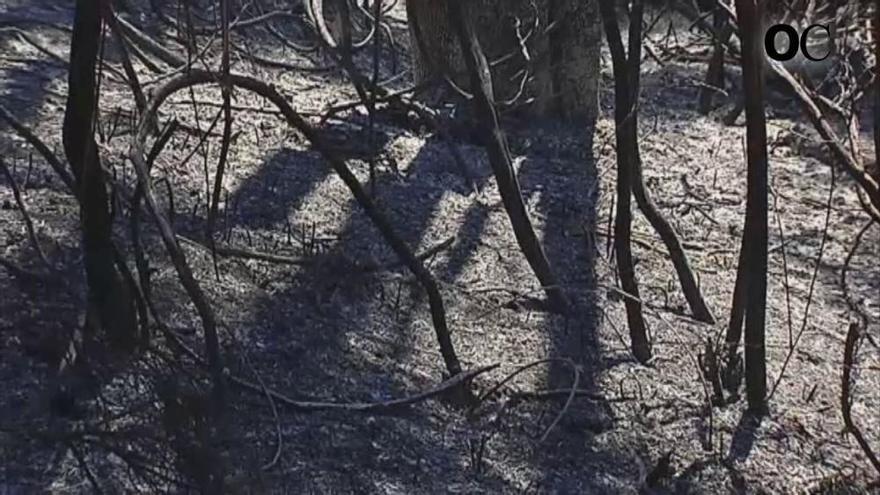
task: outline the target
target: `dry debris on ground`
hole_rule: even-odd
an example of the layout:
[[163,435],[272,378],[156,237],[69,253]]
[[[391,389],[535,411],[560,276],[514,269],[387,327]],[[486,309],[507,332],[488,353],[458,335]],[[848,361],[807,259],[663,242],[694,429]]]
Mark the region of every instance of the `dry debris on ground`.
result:
[[[374,196],[417,254],[443,245],[425,260],[442,285],[454,341],[466,370],[501,362],[500,368],[476,378],[475,387],[484,392],[522,363],[551,359],[518,376],[471,415],[439,399],[388,415],[292,412],[257,395],[236,391],[225,448],[230,485],[245,493],[622,493],[638,491],[647,478],[660,478],[656,490],[674,493],[840,493],[866,484],[871,468],[844,429],[840,411],[840,379],[844,341],[851,315],[840,287],[841,270],[854,239],[867,220],[847,179],[838,176],[827,223],[827,241],[813,288],[811,282],[826,221],[830,176],[828,165],[803,149],[808,126],[790,111],[771,112],[773,221],[768,319],[768,372],[774,381],[789,361],[771,402],[771,415],[755,425],[743,414],[743,403],[710,408],[697,363],[706,342],[723,330],[692,321],[663,248],[641,216],[635,226],[636,268],[645,298],[656,357],[648,367],[636,364],[623,340],[625,321],[608,250],[613,167],[613,128],[607,91],[589,153],[581,145],[588,131],[554,125],[510,126],[510,138],[525,199],[551,259],[578,304],[567,318],[542,310],[541,293],[515,242],[481,146],[464,141],[455,143],[479,190],[475,194],[440,137],[402,128],[391,119],[380,120],[373,140],[380,150]],[[382,401],[426,390],[445,378],[423,294],[319,155],[256,97],[236,92],[234,137],[224,189],[219,237],[223,245],[297,259],[297,264],[220,256],[218,279],[208,250],[184,243],[188,258],[218,312],[231,373],[299,400],[358,402]],[[80,323],[84,296],[77,236],[77,207],[57,176],[9,126],[1,125],[0,153],[11,165],[46,255],[61,270],[44,275],[7,182],[0,182],[0,257],[33,273],[33,279],[0,268],[0,493],[90,492],[92,475],[111,492],[145,489],[125,481],[131,472],[95,440],[91,459],[51,435],[58,425],[40,407],[40,393],[51,379],[52,345]],[[723,126],[719,115],[701,116],[695,110],[701,65],[670,60],[645,65],[640,136],[648,186],[684,241],[710,306],[723,323],[730,302],[745,204],[743,125]],[[65,88],[65,59],[72,6],[22,0],[0,2],[0,103],[52,146],[59,147]],[[203,132],[218,108],[219,90],[205,88],[172,98],[161,110],[162,121],[175,117],[190,130],[178,133],[157,161],[154,176],[174,189],[173,222],[179,234],[196,236],[204,230],[206,171],[215,165],[219,139],[213,138],[206,156],[193,152],[197,121]],[[306,116],[356,97],[342,74],[271,68],[241,58],[234,68],[273,83]],[[127,86],[109,77],[102,83],[102,152],[118,183],[131,188],[135,177],[126,160],[133,103]],[[154,297],[171,328],[195,346],[199,326],[152,227],[146,236],[153,264]],[[878,322],[880,227],[868,230],[848,269],[848,290]],[[860,355],[854,415],[875,445],[880,443],[880,351],[866,343]],[[320,124],[347,152],[358,178],[367,183],[369,150],[364,113],[355,109]],[[102,395],[134,401],[145,418],[158,418],[158,404],[143,402],[146,384],[121,376]],[[566,393],[530,393],[571,387],[573,372],[564,357],[577,364],[581,391],[543,442],[539,441],[566,401]],[[308,65],[301,55],[254,40],[260,57]],[[134,372],[162,367],[160,357],[133,364]],[[41,52],[5,26],[13,25],[47,50]],[[396,39],[406,40],[405,27],[395,12]],[[149,91],[155,75],[137,65]],[[166,208],[171,208],[165,187],[156,187]],[[125,411],[125,404],[108,403],[104,411]],[[158,457],[168,439],[154,441]],[[195,116],[192,101],[206,102]]]

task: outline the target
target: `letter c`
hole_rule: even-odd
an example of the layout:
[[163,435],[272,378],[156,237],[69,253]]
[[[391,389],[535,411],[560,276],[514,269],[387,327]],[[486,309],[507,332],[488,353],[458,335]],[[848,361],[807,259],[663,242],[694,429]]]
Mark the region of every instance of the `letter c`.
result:
[[831,52],[831,48],[829,47],[827,52],[822,58],[814,57],[809,52],[807,43],[810,32],[815,28],[824,29],[830,40],[830,30],[828,25],[813,24],[805,30],[800,40],[800,48],[806,58],[812,61],[821,61],[827,58]]

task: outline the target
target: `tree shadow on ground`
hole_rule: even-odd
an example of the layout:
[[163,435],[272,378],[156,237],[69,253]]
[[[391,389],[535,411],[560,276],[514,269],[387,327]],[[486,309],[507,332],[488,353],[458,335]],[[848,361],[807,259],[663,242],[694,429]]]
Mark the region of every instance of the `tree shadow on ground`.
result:
[[[321,236],[336,238],[300,268],[262,271],[260,285],[273,288],[254,302],[247,344],[259,347],[258,362],[273,369],[265,377],[267,383],[298,396],[370,401],[402,396],[438,380],[441,374],[432,336],[426,349],[420,334],[433,336],[421,290],[401,268],[361,273],[357,261],[371,258],[385,265],[396,258],[346,191],[342,205],[337,196],[320,199],[328,184],[338,180],[314,151],[287,150],[273,156],[232,194],[227,205],[238,205],[230,215],[234,228],[279,230],[292,218],[301,220],[317,207],[330,217],[318,229]],[[292,439],[298,468],[277,481],[299,489],[376,490],[378,486],[441,486],[450,480],[482,487],[514,487],[506,474],[491,468],[479,472],[469,468],[470,426],[455,424],[452,434],[444,433],[439,418],[458,423],[462,420],[434,403],[426,403],[396,418],[370,418],[341,414],[306,415],[298,425],[286,427],[285,436]],[[525,158],[520,170],[524,193],[538,220],[548,255],[576,299],[575,311],[566,317],[545,314],[538,319],[548,356],[571,359],[581,367],[580,388],[596,391],[595,378],[601,368],[592,255],[577,228],[585,214],[586,224],[593,225],[596,171],[588,152],[578,161],[537,153]],[[458,299],[456,285],[484,241],[494,211],[496,226],[503,208],[472,196],[466,180],[459,174],[445,143],[435,136],[423,144],[401,175],[385,171],[377,179],[376,198],[404,240],[417,252],[453,235],[457,239],[438,263],[427,262],[445,287],[448,309],[455,313]],[[587,446],[591,437],[611,427],[607,403],[577,399],[549,439],[554,448],[539,447],[519,427],[506,431],[517,438],[498,440],[495,445],[528,446],[522,462],[543,473],[535,483],[551,489],[608,488],[602,478],[588,474],[595,468],[623,477],[621,454]],[[479,187],[493,181],[481,149],[463,147]],[[545,380],[549,388],[571,386],[572,368],[555,361]],[[523,406],[532,418],[545,414],[537,423],[546,425],[562,403],[537,403]],[[437,373],[426,383],[406,371],[428,358]],[[531,309],[518,308],[508,314],[519,323],[529,324]],[[366,165],[354,160],[349,165],[363,178]],[[460,346],[466,338],[453,336],[462,355],[473,354]],[[453,331],[460,316],[449,314]],[[552,127],[547,136],[561,131]],[[505,215],[503,229],[510,228]]]
[[731,440],[728,457],[732,461],[742,461],[748,457],[757,439],[763,418],[747,411],[744,411],[735,429],[734,435]]
[[[81,265],[73,261],[79,253],[76,237],[71,235],[49,253],[49,260],[63,267],[61,272],[48,274],[26,239],[19,240],[18,247],[10,243],[3,258],[18,267],[40,276],[17,276],[4,267],[0,267],[0,334],[0,381],[4,387],[0,405],[0,435],[3,439],[0,449],[0,492],[19,493],[43,492],[50,489],[46,467],[52,465],[62,443],[32,433],[46,427],[49,384],[53,383],[58,367],[74,329],[79,326],[85,299],[85,288],[79,272]],[[21,215],[16,209],[0,214],[0,225],[7,225],[0,234],[0,238],[12,239],[11,229],[20,227],[20,218],[6,222],[4,217]]]
[[[281,156],[276,154],[234,192],[228,204],[241,205],[230,216],[235,228],[280,229],[286,222],[316,218],[318,236],[336,239],[308,255],[308,265],[293,270],[268,268],[263,274],[276,289],[256,299],[246,344],[259,346],[259,356],[253,357],[264,370],[271,366],[266,382],[294,396],[347,401],[374,401],[403,396],[440,380],[440,372],[428,379],[406,376],[407,357],[417,353],[416,360],[436,360],[430,367],[440,370],[436,350],[414,348],[412,332],[432,332],[420,288],[404,276],[405,269],[365,271],[359,265],[363,260],[397,261],[348,191],[339,194],[339,180],[316,152],[287,150]],[[438,405],[428,404],[397,418],[336,414],[306,415],[286,432],[294,446],[297,468],[274,481],[297,491],[376,491],[379,486],[407,486],[415,491],[426,478],[440,477],[459,463],[460,447],[442,439],[442,429],[425,409],[434,410]],[[376,198],[412,249],[424,241],[444,190],[431,180],[437,174],[415,163],[406,182],[390,171],[377,176]],[[363,178],[366,164],[351,160],[348,164]]]
[[[65,66],[34,49],[19,38],[16,31],[0,32],[0,50],[9,56],[22,54],[16,62],[6,63],[0,72],[0,100],[5,108],[18,120],[31,129],[37,124],[36,120],[50,95],[52,84],[66,77],[67,71]],[[37,24],[22,24],[29,19],[40,19],[46,22],[68,23],[68,16],[72,16],[72,11],[62,8],[52,7],[45,2],[23,2],[17,5],[0,5],[0,28],[6,23],[19,29],[32,38],[38,36],[68,44],[69,34]],[[15,138],[15,131],[4,121],[0,120],[0,146],[5,147],[4,154],[9,162],[18,156],[38,155]],[[63,184],[40,157],[32,162],[46,178],[43,185],[53,188],[64,188]],[[64,101],[54,101],[58,95],[53,93],[52,102],[63,109]],[[43,135],[50,147],[54,144]],[[23,52],[18,47],[26,47]],[[58,156],[63,159],[63,153]]]
[[[393,255],[351,198],[339,203],[332,200],[317,205],[335,221],[321,233],[333,233],[336,241],[308,252],[308,264],[298,269],[251,268],[260,290],[250,311],[236,304],[218,304],[218,312],[237,327],[249,328],[245,341],[268,385],[294,396],[372,401],[404,395],[439,381],[441,368],[435,349],[416,348],[415,332],[432,333],[420,289],[399,269],[360,273],[357,259],[393,260]],[[300,415],[281,426],[287,442],[286,458],[294,459],[277,481],[299,491],[418,491],[422,486],[445,487],[451,480],[495,491],[515,489],[504,472],[492,467],[478,475],[469,471],[468,449],[472,431],[458,413],[432,402],[396,417],[367,417],[337,414]],[[597,315],[591,297],[595,279],[590,255],[578,254],[577,242],[566,236],[567,222],[581,207],[589,218],[594,203],[584,191],[595,171],[591,161],[564,164],[539,154],[526,158],[521,172],[525,196],[542,220],[546,250],[566,285],[577,288],[576,309],[569,317],[545,315],[540,324],[550,357],[569,357],[582,366],[580,388],[595,389],[595,379],[602,366],[597,335]],[[435,225],[445,194],[465,196],[470,192],[452,165],[446,148],[435,138],[421,148],[404,181],[389,172],[379,176],[378,199],[410,246],[427,245],[430,238],[455,234],[459,239],[436,275],[450,286],[460,279],[480,246],[496,208],[475,200],[462,211],[463,221],[452,225]],[[241,205],[230,212],[230,227],[260,230],[277,241],[294,212],[302,212],[327,181],[335,180],[327,166],[314,151],[286,150],[273,156],[233,194],[227,205]],[[558,492],[604,486],[593,471],[620,472],[621,455],[590,443],[591,436],[608,426],[593,418],[608,415],[599,404],[578,400],[549,438],[554,445],[534,447],[534,440],[515,427],[505,433],[517,437],[510,446],[529,446],[522,463],[540,472],[538,486]],[[571,369],[554,363],[546,381],[549,387],[571,385]],[[407,359],[417,354],[420,361],[433,360],[434,376],[414,377]],[[529,309],[517,308],[506,314],[524,325],[529,324]],[[554,415],[561,403],[523,406]],[[477,183],[484,184],[492,178],[483,165]],[[558,190],[567,191],[564,202],[554,198]],[[363,176],[364,164],[352,164]],[[391,294],[404,292],[400,301]]]
[[[570,123],[547,122],[530,125],[525,136],[512,135],[513,146],[527,144],[519,172],[520,182],[536,223],[540,223],[546,254],[574,303],[570,315],[547,318],[544,329],[550,346],[547,352],[551,357],[569,359],[580,367],[578,387],[601,396],[597,378],[611,362],[603,356],[598,334],[602,319],[597,294],[596,267],[597,248],[589,241],[596,238],[597,209],[600,186],[593,153],[594,123]],[[545,446],[539,447],[536,463],[544,471],[538,488],[558,492],[594,492],[620,489],[624,485],[634,483],[635,472],[629,455],[597,444],[596,437],[613,428],[614,417],[609,404],[603,400],[576,398],[557,427],[558,431],[550,432]],[[551,388],[572,387],[574,374],[568,365],[556,360],[549,368],[545,382]],[[548,416],[553,417],[563,407],[561,400],[548,406]]]

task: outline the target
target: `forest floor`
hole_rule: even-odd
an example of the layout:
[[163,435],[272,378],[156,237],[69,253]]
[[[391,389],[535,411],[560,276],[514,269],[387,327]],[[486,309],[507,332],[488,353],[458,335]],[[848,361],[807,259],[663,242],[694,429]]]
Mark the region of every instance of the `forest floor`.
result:
[[[372,144],[379,150],[373,196],[417,254],[442,246],[425,262],[441,284],[454,343],[465,370],[498,362],[498,368],[475,379],[475,389],[485,391],[519,366],[543,358],[551,361],[522,373],[471,415],[442,399],[425,401],[391,415],[339,411],[301,412],[233,387],[222,453],[232,491],[248,493],[635,493],[666,454],[671,461],[654,491],[664,493],[860,493],[872,477],[871,468],[841,420],[840,403],[844,337],[853,317],[840,288],[841,271],[856,235],[867,222],[849,179],[839,172],[830,202],[831,170],[808,125],[790,105],[768,108],[772,191],[767,341],[771,413],[757,423],[744,413],[744,401],[709,408],[697,361],[707,342],[723,333],[730,306],[745,208],[744,125],[720,123],[732,100],[707,117],[695,111],[703,64],[676,60],[662,20],[651,35],[664,63],[646,58],[640,109],[640,141],[648,189],[684,241],[702,289],[719,322],[710,326],[692,320],[662,244],[641,215],[636,213],[634,253],[655,355],[649,366],[638,365],[628,350],[624,306],[611,288],[616,285],[609,238],[615,170],[610,63],[604,59],[600,117],[594,132],[551,124],[510,124],[508,132],[525,200],[552,264],[576,302],[572,314],[562,316],[543,310],[541,291],[517,246],[481,146],[408,130],[380,116],[371,139],[364,111],[345,112],[319,125],[350,156],[349,165],[366,184]],[[302,401],[372,402],[411,395],[443,381],[444,371],[423,292],[394,256],[341,181],[300,134],[288,129],[259,98],[237,91],[234,132],[217,234],[223,245],[300,258],[298,266],[220,256],[216,271],[208,250],[185,242],[186,255],[218,314],[229,372]],[[51,345],[82,323],[85,295],[76,203],[49,167],[10,127],[0,123],[0,155],[13,169],[41,244],[58,271],[48,276],[0,273],[0,494],[92,492],[91,477],[109,493],[150,490],[118,460],[141,445],[117,414],[107,439],[132,445],[114,453],[97,439],[78,449],[56,433],[60,421],[41,407],[58,359]],[[0,103],[60,153],[72,4],[42,0],[3,0],[0,9]],[[209,139],[210,149],[183,162],[218,110],[219,90],[202,88],[172,97],[160,110],[161,121],[175,117],[184,125],[155,163],[154,180],[162,208],[172,210],[164,180],[174,190],[173,223],[178,233],[195,238],[204,232],[206,171],[213,175],[220,139]],[[320,116],[330,105],[356,99],[343,74],[271,68],[237,56],[233,69],[273,83],[304,116]],[[130,192],[135,181],[127,160],[133,102],[128,87],[106,73],[101,88],[101,153],[121,188]],[[151,222],[145,234],[153,268],[153,298],[172,329],[197,348],[201,327]],[[880,227],[869,228],[848,267],[847,288],[875,325],[880,317]],[[8,180],[0,180],[0,257],[32,273],[45,271],[30,242]],[[867,342],[860,351],[854,415],[876,450],[880,445],[880,351]],[[156,363],[146,356],[106,384],[103,409],[158,418],[161,406],[134,374]],[[263,57],[301,64],[311,63],[273,39],[236,35]],[[576,398],[555,424],[567,395],[517,397],[517,393],[571,387],[574,372],[569,362],[577,364],[578,386],[591,394]],[[409,72],[405,45],[396,68],[384,63],[383,75]],[[406,29],[397,11],[391,25],[398,43],[406,43]],[[449,145],[457,147],[470,171],[467,179],[449,154]],[[161,82],[145,66],[136,65],[149,91]],[[683,32],[676,48],[708,49]],[[160,25],[147,13],[131,20],[143,27]],[[119,221],[117,237],[128,250],[127,222]],[[305,28],[293,22],[285,32],[305,38]],[[150,475],[154,481],[172,472],[173,464]],[[58,57],[35,49],[21,33]],[[194,116],[192,100],[205,103]]]

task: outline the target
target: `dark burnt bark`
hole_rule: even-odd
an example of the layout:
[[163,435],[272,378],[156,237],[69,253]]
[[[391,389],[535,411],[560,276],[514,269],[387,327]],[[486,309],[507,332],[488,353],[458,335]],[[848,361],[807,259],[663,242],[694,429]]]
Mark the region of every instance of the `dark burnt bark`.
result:
[[458,0],[448,1],[449,23],[455,27],[468,73],[480,130],[485,139],[490,165],[494,173],[503,202],[519,245],[536,276],[542,285],[552,306],[559,311],[566,311],[569,305],[567,298],[551,268],[548,260],[533,227],[523,200],[519,183],[512,162],[505,135],[500,125],[495,107],[494,94],[489,66],[465,9]]
[[611,55],[615,82],[615,113],[617,160],[617,207],[614,230],[614,244],[618,270],[623,290],[629,295],[624,298],[633,355],[643,364],[651,358],[651,350],[647,335],[647,328],[642,311],[638,286],[635,276],[631,244],[631,196],[635,165],[637,158],[637,123],[636,116],[637,86],[639,65],[637,47],[636,54],[632,52],[634,46],[640,46],[640,30],[642,9],[640,0],[635,0],[631,17],[629,46],[631,51],[629,61],[625,52],[618,24],[614,0],[600,0],[600,10]]
[[63,128],[64,149],[75,179],[76,194],[80,202],[80,217],[82,232],[82,244],[88,287],[87,330],[104,333],[115,347],[129,351],[136,342],[136,316],[132,293],[115,263],[115,250],[112,239],[112,220],[108,193],[94,137],[98,92],[96,81],[96,66],[102,34],[99,2],[85,0],[77,0],[70,56],[67,100]]
[[703,87],[700,89],[698,106],[700,113],[707,114],[712,110],[714,97],[725,90],[724,65],[727,44],[732,33],[732,29],[728,22],[728,14],[717,5],[707,6],[713,13],[713,50],[709,60]]
[[643,6],[641,1],[634,1],[630,15],[628,64],[629,78],[625,92],[629,97],[629,111],[626,144],[628,152],[632,153],[631,168],[632,192],[640,209],[665,244],[681,285],[683,293],[695,318],[703,322],[714,323],[715,320],[699,288],[689,262],[687,255],[677,234],[672,226],[657,208],[645,184],[638,140],[638,96],[640,88],[641,50],[641,25],[643,14]]
[[743,48],[742,61],[743,86],[745,99],[748,178],[747,207],[743,241],[744,253],[741,257],[740,277],[745,285],[734,292],[744,291],[745,311],[745,333],[744,352],[745,358],[746,392],[749,408],[752,412],[761,413],[766,411],[766,390],[765,321],[766,314],[768,217],[768,162],[766,128],[766,120],[763,106],[764,94],[763,48],[760,29],[764,6],[762,1],[748,0],[736,0],[736,8]]
[[[485,57],[489,62],[494,94],[497,102],[524,110],[526,114],[566,119],[591,124],[595,120],[598,106],[599,54],[601,34],[596,12],[596,0],[473,0],[466,4],[468,17]],[[416,81],[422,83],[441,81],[445,78],[452,80],[459,86],[471,92],[467,67],[456,33],[457,28],[451,21],[449,0],[411,0],[406,2],[413,58],[413,68]]]

